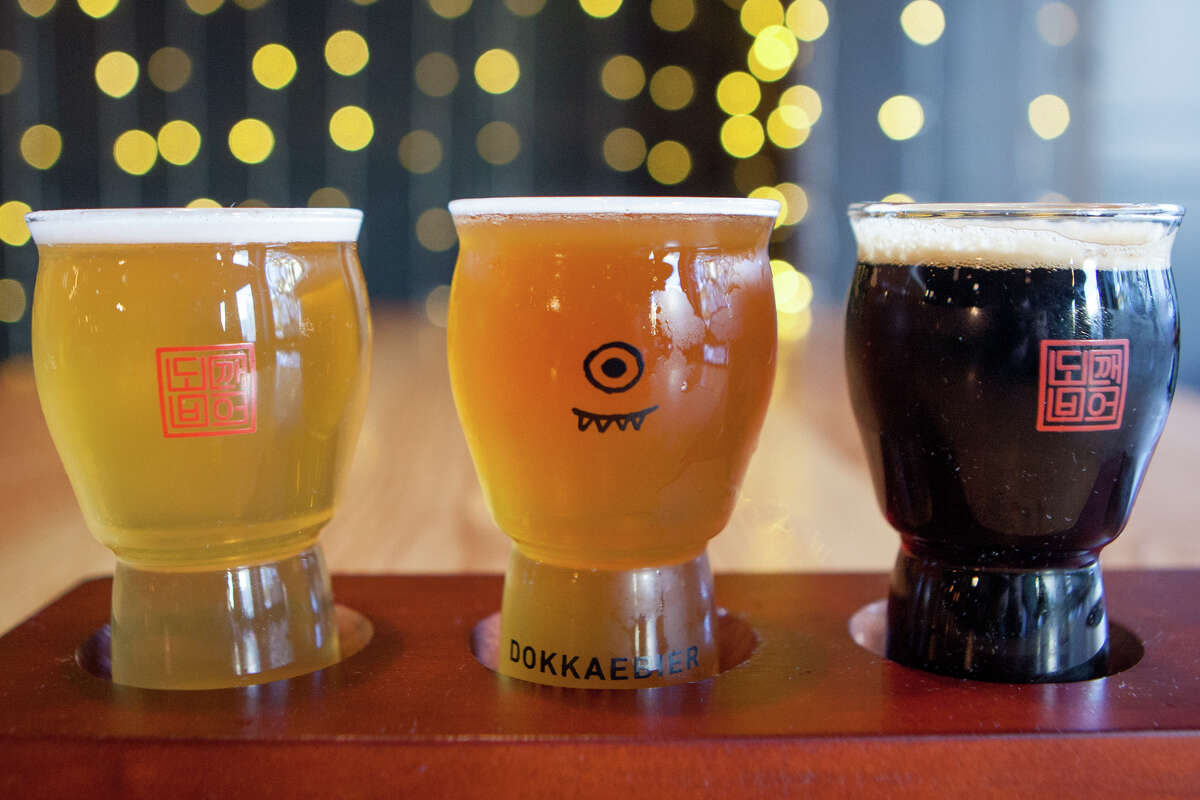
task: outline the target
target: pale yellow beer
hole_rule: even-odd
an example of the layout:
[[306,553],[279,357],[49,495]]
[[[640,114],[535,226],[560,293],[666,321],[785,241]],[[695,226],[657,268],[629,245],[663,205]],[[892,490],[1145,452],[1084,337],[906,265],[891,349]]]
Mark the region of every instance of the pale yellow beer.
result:
[[[124,683],[172,687],[258,682],[323,666],[337,659],[337,639],[316,537],[333,514],[339,484],[345,477],[363,415],[370,337],[366,295],[354,243],[362,215],[348,210],[223,209],[47,212],[30,215],[30,226],[39,247],[39,271],[34,301],[33,350],[38,390],[48,425],[90,529],[119,558],[113,622],[113,675]],[[149,604],[168,592],[197,607],[178,614],[199,654],[216,653],[208,664],[169,663],[166,675],[141,674],[154,634],[132,632]],[[273,652],[229,664],[217,645],[231,615],[247,614],[248,635],[274,637]],[[279,640],[290,606],[309,604],[305,619]],[[201,608],[220,593],[215,617]],[[318,626],[315,633],[299,633],[310,623]],[[205,626],[214,637],[204,645]]]
[[458,412],[490,508],[501,529],[514,540],[502,611],[501,672],[535,682],[601,688],[639,688],[702,679],[717,671],[712,587],[704,546],[727,522],[763,420],[776,362],[775,310],[766,247],[778,204],[768,201],[679,198],[511,198],[451,203],[461,245],[452,287],[448,339],[451,376]]

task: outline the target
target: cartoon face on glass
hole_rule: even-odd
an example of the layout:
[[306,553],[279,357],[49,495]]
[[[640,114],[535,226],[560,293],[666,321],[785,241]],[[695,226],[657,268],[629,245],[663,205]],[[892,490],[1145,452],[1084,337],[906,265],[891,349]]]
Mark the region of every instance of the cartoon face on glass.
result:
[[[624,393],[634,388],[640,381],[645,371],[645,363],[640,350],[625,341],[615,341],[606,343],[591,351],[583,361],[583,371],[586,378],[596,389],[608,394]],[[615,424],[617,431],[625,431],[628,427],[635,431],[640,430],[648,415],[658,409],[656,404],[639,410],[611,413],[595,412],[577,408],[571,408],[578,419],[578,429],[585,432],[591,428],[602,434]]]

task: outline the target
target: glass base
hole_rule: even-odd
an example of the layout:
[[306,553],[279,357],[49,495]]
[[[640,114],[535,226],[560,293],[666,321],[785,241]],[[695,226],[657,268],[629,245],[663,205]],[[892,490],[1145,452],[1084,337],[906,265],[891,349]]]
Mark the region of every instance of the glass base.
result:
[[564,567],[534,560],[514,547],[506,576],[501,615],[498,669],[501,674],[540,684],[579,688],[632,689],[664,686],[706,679],[719,672],[712,576],[706,554],[678,563],[624,570]]
[[886,657],[908,666],[950,676],[1000,682],[1025,683],[1086,680],[1106,675],[1108,666],[1108,625],[1102,578],[1098,560],[1080,568],[1023,570],[956,566],[923,560],[901,551],[893,571],[888,606]]
[[336,620],[329,578],[320,549],[317,545],[289,558],[255,565],[203,571],[150,571],[117,560],[112,594],[111,657],[113,682],[152,689],[212,689],[264,683],[311,672],[335,663],[340,657]]

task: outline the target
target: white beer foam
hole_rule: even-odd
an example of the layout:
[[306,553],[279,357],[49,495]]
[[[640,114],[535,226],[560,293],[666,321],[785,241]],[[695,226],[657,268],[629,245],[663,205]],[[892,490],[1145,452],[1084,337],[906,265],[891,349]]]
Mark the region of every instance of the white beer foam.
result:
[[562,197],[509,197],[452,200],[447,207],[455,218],[534,216],[574,217],[603,215],[750,216],[777,217],[782,207],[777,201],[757,198],[596,196]]
[[[969,266],[984,269],[1041,268],[1166,269],[1170,267],[1170,253],[1176,227],[1164,219],[1142,218],[1011,216],[1002,218],[905,216],[858,214],[851,212],[851,221],[858,243],[858,261],[868,263],[954,267]],[[906,210],[920,212],[920,207],[908,206]]]
[[350,209],[221,208],[217,209],[136,208],[41,211],[28,214],[25,219],[37,245],[86,244],[164,244],[168,243],[239,244],[264,244],[310,242],[356,242],[361,224],[362,211]]

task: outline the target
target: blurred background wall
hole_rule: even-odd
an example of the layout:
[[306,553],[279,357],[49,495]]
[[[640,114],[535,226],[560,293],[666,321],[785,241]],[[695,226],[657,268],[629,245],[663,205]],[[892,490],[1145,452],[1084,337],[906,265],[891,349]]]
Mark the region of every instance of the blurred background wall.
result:
[[[1114,0],[792,0],[56,0],[2,0],[0,7],[0,356],[27,351],[36,255],[21,216],[30,209],[147,205],[350,205],[367,211],[360,247],[374,298],[411,301],[441,325],[456,243],[445,203],[455,197],[519,194],[662,194],[771,196],[786,205],[772,244],[782,336],[804,336],[810,302],[838,307],[848,284],[854,248],[843,210],[850,201],[902,197],[923,201],[1044,200],[1173,202],[1200,207],[1200,54],[1190,33],[1200,29],[1200,2],[1177,0],[1140,4]],[[1174,252],[1186,326],[1200,298],[1200,220],[1186,220]],[[1184,338],[1184,380],[1200,385],[1200,356]]]

